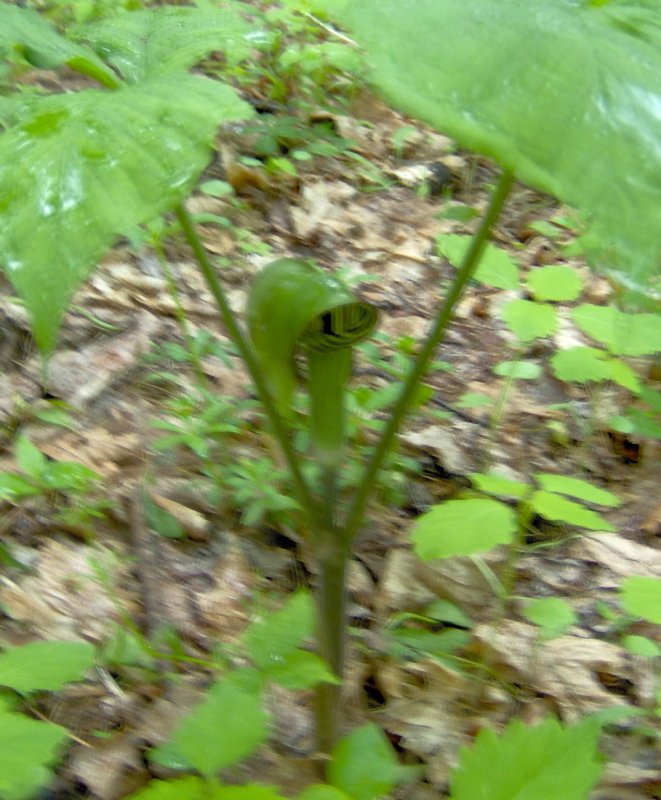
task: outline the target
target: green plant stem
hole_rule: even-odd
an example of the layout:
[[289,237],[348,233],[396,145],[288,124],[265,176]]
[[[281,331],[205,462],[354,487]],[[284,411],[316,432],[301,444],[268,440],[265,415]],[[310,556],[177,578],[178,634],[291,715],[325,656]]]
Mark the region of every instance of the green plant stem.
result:
[[274,435],[279,444],[288,467],[298,499],[307,515],[310,526],[314,529],[319,517],[314,499],[299,467],[298,458],[290,441],[286,427],[276,408],[270,392],[262,375],[258,361],[251,345],[243,333],[228,303],[223,290],[190,217],[183,204],[179,204],[174,211],[215,301],[226,329],[234,342],[253,381],[258,395],[272,426]]
[[[341,681],[344,671],[346,632],[346,576],[350,555],[350,548],[345,547],[338,530],[328,529],[317,556],[320,573],[316,594],[318,621],[317,632],[319,653],[334,673]],[[320,753],[329,754],[338,739],[340,731],[342,685],[323,683],[316,688],[316,713],[318,746]]]
[[319,492],[322,502],[324,523],[327,528],[334,528],[337,511],[338,474],[344,452],[345,438],[345,410],[344,395],[347,382],[350,376],[352,364],[352,348],[348,346],[333,350],[318,351],[308,348],[308,383],[311,406],[310,416],[311,438],[315,461],[320,466],[319,485]]
[[375,483],[376,476],[391,448],[417,389],[451,320],[455,306],[462,294],[465,286],[474,274],[486,245],[490,232],[500,213],[511,189],[514,179],[513,172],[504,171],[499,178],[486,211],[466,253],[448,294],[430,331],[402,386],[400,393],[384,430],[368,462],[349,510],[343,532],[343,536],[349,546],[353,542],[362,523],[368,502]]

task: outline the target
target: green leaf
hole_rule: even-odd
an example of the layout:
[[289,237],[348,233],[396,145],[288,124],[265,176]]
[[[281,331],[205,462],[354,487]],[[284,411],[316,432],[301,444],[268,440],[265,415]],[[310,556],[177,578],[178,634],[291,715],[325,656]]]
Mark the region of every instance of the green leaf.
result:
[[331,671],[324,661],[317,654],[300,650],[297,650],[282,657],[281,663],[270,665],[266,671],[267,677],[287,688],[300,690],[312,688],[320,683],[340,684],[341,682]]
[[528,727],[518,719],[511,722],[500,737],[490,730],[482,729],[471,748],[463,748],[460,752],[460,764],[452,773],[450,800],[566,800],[584,800],[599,778],[602,770],[597,750],[600,727],[598,723],[588,721],[569,727],[563,727],[555,720],[549,719],[533,727]]
[[223,680],[212,687],[205,699],[179,727],[172,739],[173,746],[190,764],[207,778],[211,778],[220,770],[245,758],[267,739],[268,733],[268,716],[262,705],[261,694],[248,691],[235,685],[231,681]]
[[657,624],[661,624],[661,579],[644,576],[633,576],[624,580],[620,588],[622,605],[628,613],[645,619]]
[[641,385],[637,375],[629,365],[618,358],[613,357],[608,359],[608,364],[610,368],[610,379],[614,382],[622,386],[632,392],[637,393],[640,391]]
[[38,789],[50,780],[51,776],[49,766],[55,763],[62,747],[69,736],[65,729],[52,723],[35,721],[21,714],[2,712],[0,716],[0,796],[5,800],[29,800],[37,795]]
[[469,477],[475,486],[481,491],[487,493],[505,497],[524,498],[531,490],[530,485],[526,483],[507,479],[496,474],[470,473]]
[[557,330],[557,319],[555,310],[552,306],[527,300],[515,299],[506,304],[503,309],[503,318],[507,326],[521,342],[529,342],[542,337],[548,336]]
[[560,0],[530,4],[529,0],[419,0],[413,5],[396,0],[363,0],[359,2],[317,1],[337,16],[366,51],[373,81],[398,108],[452,136],[460,145],[493,157],[520,179],[591,216],[590,245],[600,262],[627,273],[629,282],[642,288],[659,273],[658,210],[661,205],[661,138],[658,77],[661,69],[659,6],[653,2],[629,4],[632,11],[624,25],[611,14],[613,3]]
[[34,479],[39,480],[41,477],[47,465],[47,459],[37,447],[24,435],[19,435],[16,445],[16,457],[18,464],[23,472]]
[[537,473],[533,476],[544,490],[561,494],[565,494],[584,501],[610,507],[616,507],[621,505],[621,500],[614,494],[581,479],[548,473]]
[[166,538],[177,539],[186,539],[186,534],[184,528],[178,520],[170,513],[160,507],[149,497],[144,496],[144,504],[145,518],[148,525],[160,535]]
[[[519,282],[518,268],[516,264],[508,253],[488,242],[474,278],[489,286],[497,288],[514,290],[518,288]],[[441,234],[436,238],[437,251],[455,266],[459,267],[472,240],[471,236],[452,234]]]
[[661,646],[647,637],[636,635],[628,635],[622,638],[622,646],[631,653],[639,656],[653,658],[661,656]]
[[623,312],[613,307],[607,307],[588,304],[583,304],[572,310],[572,318],[579,328],[594,339],[604,344],[613,353],[628,356],[650,355],[661,351],[661,314]]
[[556,522],[562,522],[591,530],[612,532],[617,529],[599,514],[579,504],[549,492],[540,490],[533,493],[529,502],[534,512],[547,519]]
[[86,47],[73,43],[59,34],[51,24],[35,11],[18,7],[11,4],[0,4],[0,59],[7,57],[11,48],[18,48],[27,61],[37,67],[49,69],[65,64],[75,70],[91,77],[111,88],[116,88],[119,84],[117,77],[110,68],[99,59],[93,51]]
[[162,7],[121,14],[86,27],[80,31],[80,37],[89,42],[106,61],[116,67],[129,83],[136,83],[146,79],[188,69],[210,53],[216,51],[239,50],[248,55],[252,46],[247,37],[252,29],[235,10],[227,9],[180,7]]
[[527,286],[537,300],[554,302],[563,301],[573,301],[580,295],[583,288],[583,283],[578,273],[570,267],[563,265],[554,265],[531,269],[527,278]]
[[439,660],[444,663],[454,663],[446,657],[466,647],[471,640],[471,635],[467,631],[451,628],[444,629],[436,632],[419,628],[414,628],[402,626],[389,630],[388,635],[392,641],[391,654],[398,659],[414,660],[422,654],[428,655]]
[[27,694],[38,691],[57,691],[69,682],[82,680],[86,672],[94,665],[94,647],[87,642],[43,641],[28,644],[6,650],[0,654],[0,685],[9,687],[22,694]]
[[510,543],[516,530],[516,515],[507,505],[491,499],[467,499],[465,500],[452,500],[436,506],[416,520],[411,537],[417,555],[423,560],[429,560],[461,555],[465,556],[487,551],[499,545]]
[[591,381],[598,382],[610,379],[612,372],[610,365],[606,359],[606,353],[595,348],[578,346],[556,353],[551,359],[551,366],[556,377],[563,381],[570,382],[586,383]]
[[375,800],[389,793],[397,784],[406,782],[419,774],[419,770],[413,767],[405,767],[400,765],[392,748],[381,728],[374,724],[366,724],[356,729],[350,734],[342,739],[333,749],[328,770],[329,782],[355,800]]
[[280,610],[260,617],[251,624],[243,636],[244,643],[252,660],[256,666],[267,671],[282,664],[285,657],[290,656],[302,642],[314,633],[315,613],[311,597],[307,592],[299,591],[292,595]]
[[40,487],[36,486],[22,476],[15,473],[4,472],[0,474],[0,498],[12,502],[19,501],[24,498],[40,494],[42,490]]
[[190,776],[169,781],[153,780],[142,789],[128,796],[127,800],[216,800],[211,787],[208,782],[197,777]]
[[493,398],[485,394],[478,392],[465,392],[460,397],[456,405],[458,408],[467,409],[480,408],[491,405],[494,401]]
[[315,784],[307,787],[297,796],[297,800],[353,800],[353,798],[338,788],[324,784]]
[[0,259],[7,276],[24,300],[33,320],[33,332],[40,347],[48,353],[54,345],[62,316],[70,298],[106,250],[121,235],[172,207],[184,198],[208,160],[212,138],[220,121],[245,118],[253,112],[229,87],[207,79],[185,75],[176,75],[111,92],[92,90],[25,99],[20,122],[0,136],[0,214],[4,220],[0,232]]
[[561,634],[578,621],[575,612],[568,602],[560,598],[551,597],[532,600],[523,610],[523,615],[531,622],[543,629],[547,638],[551,638]]
[[168,781],[153,780],[146,787],[131,795],[125,800],[287,800],[272,788],[256,784],[248,784],[241,786],[224,786],[212,781],[203,780],[197,777],[187,777]]
[[538,378],[542,372],[541,366],[531,361],[521,360],[515,361],[507,361],[501,362],[493,368],[494,373],[503,377],[511,377],[515,379],[534,380]]
[[474,626],[473,621],[457,606],[449,600],[439,599],[427,605],[424,612],[427,617],[435,620],[460,626],[469,629]]

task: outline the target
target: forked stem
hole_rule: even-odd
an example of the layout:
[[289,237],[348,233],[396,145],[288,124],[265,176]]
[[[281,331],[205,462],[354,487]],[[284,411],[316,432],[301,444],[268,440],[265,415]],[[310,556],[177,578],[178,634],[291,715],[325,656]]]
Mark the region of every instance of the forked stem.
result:
[[[343,526],[336,525],[335,490],[338,463],[322,465],[331,486],[322,487],[322,512],[318,512],[313,496],[301,472],[296,454],[289,440],[285,425],[276,409],[259,367],[254,351],[239,327],[188,214],[182,205],[177,207],[176,214],[217,305],[224,323],[248,369],[287,463],[299,499],[308,514],[320,572],[320,583],[317,594],[319,650],[337,677],[343,678],[347,627],[346,610],[346,574],[352,546],[363,520],[378,472],[391,448],[417,389],[452,318],[453,311],[467,283],[474,274],[488,240],[490,232],[502,209],[513,183],[513,174],[506,170],[500,177],[492,195],[490,202],[436,319],[408,373],[384,430],[369,459]],[[338,686],[322,684],[317,693],[318,704],[317,717],[320,751],[328,754],[338,738],[340,719],[340,690]],[[339,448],[342,434],[340,425],[326,445]],[[324,401],[314,411],[317,421]],[[341,392],[336,403],[343,404],[343,397]]]

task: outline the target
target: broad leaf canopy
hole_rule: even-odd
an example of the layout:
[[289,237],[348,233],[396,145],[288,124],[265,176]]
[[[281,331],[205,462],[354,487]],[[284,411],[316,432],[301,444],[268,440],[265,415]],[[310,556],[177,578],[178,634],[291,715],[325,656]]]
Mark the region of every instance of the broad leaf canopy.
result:
[[661,5],[655,0],[612,0],[600,3],[583,0],[406,0],[319,0],[365,47],[375,83],[395,105],[455,137],[461,145],[493,157],[523,181],[578,208],[592,220],[587,240],[601,265],[616,270],[624,281],[638,289],[657,285],[661,264],[659,213],[661,195]]
[[110,68],[100,60],[94,52],[85,46],[74,43],[62,36],[44,19],[35,11],[8,4],[0,4],[0,58],[5,57],[12,51],[17,51],[32,65],[43,68],[54,68],[65,64],[70,67],[93,77],[103,84],[111,87],[118,86],[118,80]]
[[251,46],[249,36],[256,33],[236,10],[207,8],[203,10],[191,7],[164,7],[118,15],[85,28],[81,33],[82,38],[90,43],[103,58],[118,69],[127,81],[133,83],[147,78],[187,69],[212,52],[220,50],[247,54]]
[[247,118],[253,112],[229,87],[218,82],[186,74],[176,74],[114,91],[86,90],[76,93],[31,98],[11,110],[16,123],[0,137],[0,264],[32,314],[35,339],[45,353],[53,349],[61,319],[72,294],[85,279],[97,261],[120,235],[166,211],[185,197],[208,160],[213,136],[220,122]]

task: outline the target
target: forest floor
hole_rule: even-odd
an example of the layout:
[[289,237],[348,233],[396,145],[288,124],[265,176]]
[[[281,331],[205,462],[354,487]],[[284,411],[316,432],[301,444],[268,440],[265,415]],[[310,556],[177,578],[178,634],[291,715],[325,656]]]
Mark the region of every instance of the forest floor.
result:
[[[622,646],[617,588],[628,575],[661,576],[661,504],[658,442],[614,433],[606,420],[628,402],[619,386],[561,382],[549,369],[550,356],[571,344],[595,345],[564,317],[559,331],[520,350],[500,317],[505,301],[527,296],[523,280],[534,267],[562,263],[574,268],[585,286],[580,301],[606,305],[614,289],[566,249],[572,235],[551,221],[562,211],[552,200],[518,185],[492,237],[519,265],[522,287],[515,292],[473,283],[463,298],[427,383],[432,389],[428,402],[408,420],[357,545],[348,581],[353,634],[344,692],[345,726],[376,720],[407,762],[424,764],[424,778],[392,795],[417,800],[444,797],[459,748],[484,726],[498,730],[515,715],[531,723],[551,713],[568,722],[613,706],[648,710],[645,717],[618,718],[601,741],[608,766],[591,800],[661,799],[660,723],[654,712],[659,678],[652,659],[633,655]],[[115,247],[76,297],[43,386],[41,358],[33,347],[24,310],[3,283],[0,394],[0,470],[17,470],[14,448],[19,429],[49,459],[81,462],[99,474],[98,488],[83,497],[47,494],[17,505],[3,503],[0,535],[6,560],[0,591],[3,644],[80,637],[101,647],[109,663],[86,682],[34,702],[33,713],[67,726],[74,738],[52,796],[119,800],[160,772],[144,758],[147,749],[161,742],[202,696],[209,672],[184,663],[172,670],[141,658],[134,641],[118,634],[128,619],[158,648],[176,642],[182,653],[202,659],[232,644],[261,607],[276,607],[293,589],[315,585],[315,564],[292,531],[292,515],[278,506],[289,490],[240,361],[217,318],[211,297],[184,243],[170,238],[163,250],[178,296],[153,249],[138,236]],[[395,113],[366,91],[353,98],[350,113],[262,114],[260,120],[297,128],[280,138],[283,156],[307,151],[291,171],[267,172],[256,159],[254,135],[235,129],[220,135],[217,157],[204,176],[208,190],[194,193],[188,207],[204,221],[201,234],[235,310],[242,312],[253,275],[281,255],[308,258],[351,279],[361,297],[380,308],[378,334],[357,355],[351,415],[357,429],[367,416],[377,420],[407,353],[428,328],[455,268],[435,248],[438,234],[471,233],[497,174],[493,164],[458,150],[451,141]],[[423,562],[412,553],[409,534],[418,516],[436,503],[466,491],[470,473],[490,470],[514,480],[529,481],[536,472],[581,477],[615,493],[623,503],[602,513],[617,532],[584,531],[535,519],[520,547],[494,549],[483,556]],[[310,696],[281,689],[270,698],[275,730],[269,744],[235,776],[268,781],[293,795],[309,782],[314,741]],[[575,612],[575,621],[559,635],[545,641],[523,612],[531,599],[564,598]],[[443,654],[416,648],[414,630],[435,633],[470,626],[470,641],[460,652]],[[451,601],[468,619],[464,626],[414,618],[439,599]],[[541,368],[535,379],[510,381],[494,372],[496,365],[522,357]],[[168,445],[154,420],[167,420],[185,432],[180,446]],[[513,566],[509,597],[499,599],[493,584]],[[182,308],[198,359],[191,358],[177,315]],[[651,362],[638,358],[633,367],[648,381],[658,377]],[[654,625],[632,621],[624,632],[655,637]],[[209,426],[234,418],[235,431],[214,434]],[[322,140],[333,153],[322,157],[308,151]],[[361,428],[362,447],[374,440],[368,427]],[[482,405],[467,403],[466,393],[480,394]]]

